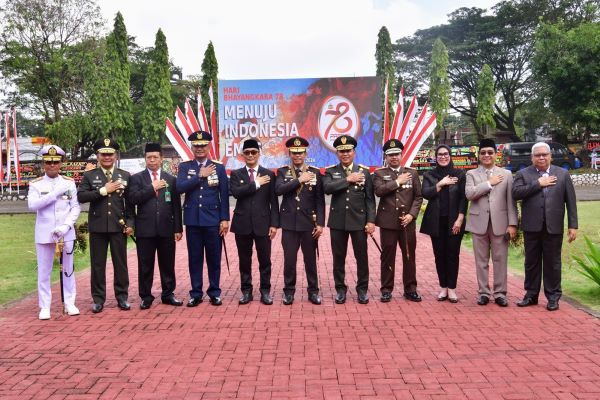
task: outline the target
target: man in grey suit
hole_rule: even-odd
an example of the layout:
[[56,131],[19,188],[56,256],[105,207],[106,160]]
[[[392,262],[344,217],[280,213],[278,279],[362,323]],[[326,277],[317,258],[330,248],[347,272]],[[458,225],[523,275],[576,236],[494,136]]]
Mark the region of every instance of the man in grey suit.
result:
[[[492,139],[482,139],[479,148],[480,166],[476,169],[467,172],[465,192],[467,199],[471,201],[466,227],[466,231],[472,232],[473,248],[475,256],[479,298],[477,304],[486,305],[493,294],[495,303],[502,307],[509,306],[506,298],[507,288],[507,264],[509,239],[516,237],[518,219],[516,206],[512,196],[512,175],[508,170],[495,166],[496,154],[496,145]],[[491,251],[494,274],[493,293],[488,283],[490,251]]]
[[524,233],[525,255],[525,279],[524,286],[526,293],[523,299],[516,305],[523,307],[537,304],[543,273],[544,293],[548,301],[546,308],[550,311],[558,310],[561,293],[561,249],[563,239],[565,204],[568,217],[568,242],[576,240],[578,224],[575,191],[569,173],[561,168],[551,164],[551,150],[548,144],[540,142],[532,145],[532,165],[517,173],[512,191],[515,200],[522,200],[522,229]]

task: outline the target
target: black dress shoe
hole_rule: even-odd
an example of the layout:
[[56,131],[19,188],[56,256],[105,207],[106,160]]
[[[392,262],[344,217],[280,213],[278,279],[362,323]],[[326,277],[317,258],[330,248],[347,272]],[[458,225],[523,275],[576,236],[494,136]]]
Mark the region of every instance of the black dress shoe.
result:
[[477,303],[479,305],[487,305],[489,302],[489,297],[482,295],[481,295],[478,300]]
[[381,295],[380,301],[384,303],[390,302],[392,298],[392,293],[390,292],[383,292]]
[[220,297],[210,297],[209,300],[210,304],[214,306],[220,306],[222,305],[222,301]]
[[142,300],[140,304],[140,309],[145,310],[150,308],[152,304],[152,301],[144,300]]
[[414,302],[418,302],[422,301],[421,295],[420,297],[417,292],[406,292],[405,294],[404,292],[404,297],[409,300]]
[[195,307],[199,305],[203,301],[201,297],[192,297],[188,300],[187,305],[187,307]]
[[261,296],[260,300],[262,304],[267,305],[271,305],[273,304],[273,300],[270,294],[268,293],[262,293]]
[[318,305],[322,304],[321,303],[321,297],[316,293],[310,293],[308,296],[309,301],[313,304]]
[[294,300],[294,296],[290,294],[284,294],[283,299],[283,304],[286,305],[290,305],[292,304]]
[[103,304],[95,303],[94,302],[91,309],[93,313],[99,313],[103,311]]
[[369,302],[369,298],[367,293],[366,291],[362,291],[358,293],[358,303],[361,304],[366,304]]
[[536,298],[528,297],[524,297],[521,301],[517,303],[517,306],[520,307],[524,307],[536,305],[538,304],[538,300]]
[[342,291],[338,291],[335,300],[336,305],[337,304],[344,304],[346,300],[346,293]]
[[251,292],[243,292],[242,296],[239,300],[239,304],[242,305],[247,304],[251,301],[253,300],[253,296]]
[[118,301],[117,304],[119,309],[126,311],[130,310],[131,306],[130,305],[127,301]]
[[171,295],[166,297],[161,298],[162,303],[165,304],[175,306],[182,306],[184,302],[178,299],[173,295]]
[[504,297],[499,297],[495,299],[495,303],[501,307],[507,307],[509,303],[508,304],[508,300]]
[[549,300],[547,305],[546,308],[549,311],[555,311],[559,309],[559,305],[558,300]]

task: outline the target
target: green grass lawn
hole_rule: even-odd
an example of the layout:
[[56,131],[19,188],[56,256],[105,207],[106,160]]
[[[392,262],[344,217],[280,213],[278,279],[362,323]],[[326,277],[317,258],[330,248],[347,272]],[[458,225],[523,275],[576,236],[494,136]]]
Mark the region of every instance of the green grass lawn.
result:
[[[572,258],[573,255],[583,256],[586,250],[583,238],[584,235],[588,236],[594,243],[600,243],[600,219],[597,214],[600,214],[600,202],[596,201],[588,201],[584,202],[578,202],[578,213],[579,227],[577,239],[571,243],[567,242],[566,232],[562,249],[563,272],[562,277],[562,284],[563,294],[576,300],[586,306],[595,311],[600,311],[600,286],[578,273],[574,268],[576,264]],[[523,247],[515,247],[511,246],[509,250],[509,258],[508,262],[510,270],[520,276],[524,277],[524,251]],[[472,243],[470,238],[467,234],[463,241],[463,246],[472,250]],[[542,292],[540,300],[544,302]]]

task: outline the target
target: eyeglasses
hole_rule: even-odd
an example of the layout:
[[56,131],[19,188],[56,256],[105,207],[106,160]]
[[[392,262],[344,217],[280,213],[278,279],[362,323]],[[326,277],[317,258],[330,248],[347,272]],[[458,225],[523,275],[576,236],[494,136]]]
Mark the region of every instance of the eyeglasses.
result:
[[488,151],[482,151],[481,150],[480,155],[494,155],[497,153],[494,151],[490,150]]
[[443,158],[448,157],[451,155],[448,153],[438,153],[437,156],[439,158]]
[[44,164],[49,165],[55,165],[60,164],[61,161],[44,161]]
[[550,153],[536,153],[538,154],[533,154],[533,157],[545,157],[549,156]]
[[259,152],[255,150],[251,150],[249,151],[244,151],[243,154],[246,155],[251,155],[253,156],[258,154]]

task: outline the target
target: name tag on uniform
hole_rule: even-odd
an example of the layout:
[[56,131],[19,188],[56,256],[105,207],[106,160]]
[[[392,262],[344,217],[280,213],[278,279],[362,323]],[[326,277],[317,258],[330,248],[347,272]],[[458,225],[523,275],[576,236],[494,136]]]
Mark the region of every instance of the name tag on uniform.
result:
[[392,177],[389,175],[384,175],[383,178],[384,181],[388,181],[392,180]]
[[195,171],[190,169],[191,170],[188,170],[187,174],[187,178],[190,179],[197,174],[196,173]]
[[341,178],[341,173],[339,172],[334,172],[332,175],[333,178]]
[[93,182],[91,183],[96,184],[100,184],[103,182],[99,179],[95,179],[91,181]]

